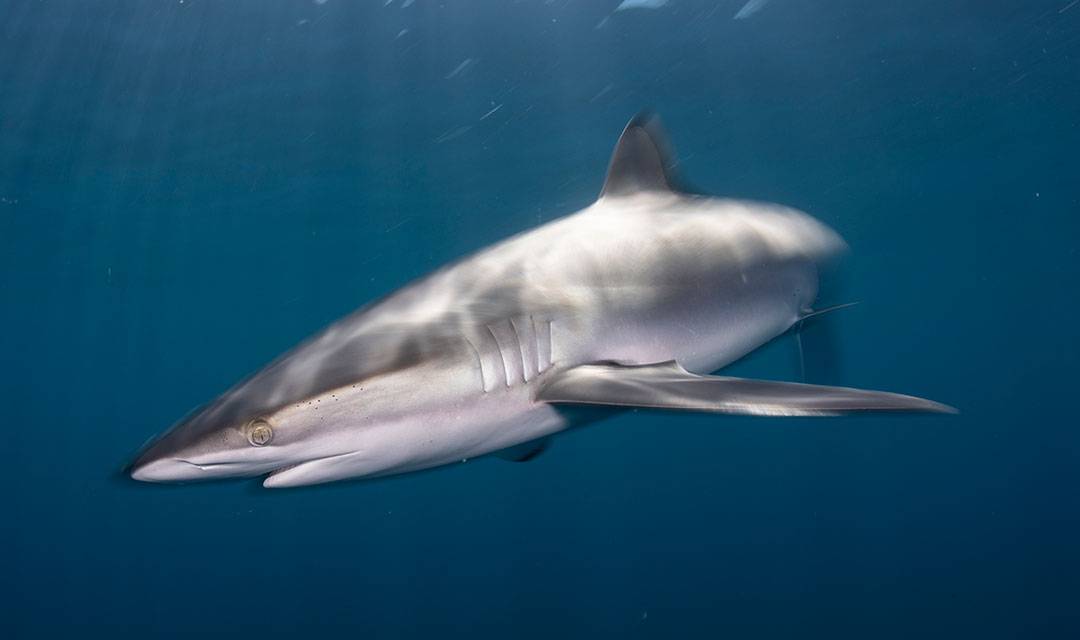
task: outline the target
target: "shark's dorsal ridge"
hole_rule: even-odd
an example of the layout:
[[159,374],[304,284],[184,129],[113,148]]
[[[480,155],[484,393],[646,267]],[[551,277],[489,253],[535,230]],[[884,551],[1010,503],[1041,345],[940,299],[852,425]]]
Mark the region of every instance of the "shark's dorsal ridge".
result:
[[657,117],[650,112],[643,112],[631,119],[624,129],[614,149],[600,197],[619,197],[641,192],[675,192],[677,182],[672,175],[670,145]]

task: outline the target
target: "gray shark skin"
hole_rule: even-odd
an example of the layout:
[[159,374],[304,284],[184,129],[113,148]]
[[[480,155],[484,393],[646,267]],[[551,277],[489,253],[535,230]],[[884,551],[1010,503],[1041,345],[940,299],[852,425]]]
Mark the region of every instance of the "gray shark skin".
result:
[[332,324],[180,422],[144,449],[129,469],[136,481],[167,482],[264,475],[264,487],[289,487],[420,470],[503,450],[522,460],[540,452],[548,437],[573,426],[560,405],[575,404],[672,409],[760,415],[833,415],[869,411],[950,412],[949,407],[915,397],[874,391],[707,376],[783,333],[809,315],[818,290],[818,267],[846,248],[839,235],[806,214],[780,205],[690,195],[676,189],[667,168],[666,147],[656,120],[641,115],[628,124],[616,146],[600,198],[587,208],[506,240],[448,266]]

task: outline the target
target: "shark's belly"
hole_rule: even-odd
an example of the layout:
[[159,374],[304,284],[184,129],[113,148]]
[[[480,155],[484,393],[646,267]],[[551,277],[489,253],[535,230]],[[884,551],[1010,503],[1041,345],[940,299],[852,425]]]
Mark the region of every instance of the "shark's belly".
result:
[[387,441],[382,445],[372,440],[372,446],[381,446],[408,453],[394,464],[366,475],[387,475],[461,462],[564,430],[569,424],[565,417],[550,405],[533,402],[533,384],[527,384],[477,395],[441,416],[424,424],[414,422],[384,433]]
[[690,371],[709,372],[725,366],[787,330],[816,295],[816,270],[811,266],[795,262],[769,265],[736,273],[691,274],[688,287],[676,287],[644,296],[641,291],[604,292],[596,297],[605,303],[591,308],[591,312],[543,318],[523,318],[490,327],[490,340],[472,340],[477,364],[461,366],[457,374],[471,378],[478,389],[430,426],[441,434],[434,441],[423,428],[408,435],[414,442],[428,438],[427,452],[383,473],[392,473],[430,467],[478,456],[561,431],[572,425],[565,414],[548,405],[535,402],[534,397],[547,376],[563,368],[604,360],[641,364],[676,360]]
[[567,421],[553,406],[532,402],[532,390],[522,386],[493,393],[478,395],[456,407],[416,419],[387,422],[364,433],[362,450],[352,456],[337,473],[335,477],[376,477],[421,470],[461,462],[561,431],[569,426]]
[[[597,292],[593,303],[567,314],[551,316],[525,316],[493,322],[465,332],[456,353],[423,388],[395,392],[395,417],[368,428],[363,436],[363,454],[357,456],[349,476],[380,476],[456,463],[564,430],[572,424],[557,408],[533,400],[546,377],[563,368],[599,361],[645,364],[675,360],[689,370],[703,373],[717,370],[787,330],[816,294],[816,270],[802,263],[770,264],[745,271],[688,274],[682,285],[651,291],[630,288]],[[411,406],[400,412],[402,401]]]
[[518,318],[465,332],[459,346],[422,374],[423,385],[416,385],[416,370],[375,382],[366,389],[367,399],[360,409],[362,419],[353,421],[351,416],[342,416],[342,428],[354,433],[348,437],[354,452],[339,459],[335,477],[372,477],[414,471],[467,460],[563,430],[569,423],[554,407],[534,401],[535,389],[553,369],[545,329],[533,333],[531,320]]

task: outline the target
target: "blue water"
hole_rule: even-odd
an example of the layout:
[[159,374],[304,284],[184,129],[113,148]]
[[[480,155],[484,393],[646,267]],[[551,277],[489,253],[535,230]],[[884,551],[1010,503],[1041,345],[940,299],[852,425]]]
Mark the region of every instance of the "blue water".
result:
[[[742,0],[673,0],[660,9],[610,12],[619,1],[400,1],[7,1],[0,5],[0,496],[0,637],[91,637],[779,637],[1080,637],[1080,431],[1075,414],[1080,350],[1077,237],[1080,214],[1080,4],[1068,1],[773,0],[747,20],[732,20]],[[915,393],[957,406],[961,416],[793,420],[631,413],[564,435],[544,456],[524,465],[487,458],[406,477],[270,492],[250,480],[168,488],[123,481],[117,472],[144,440],[317,328],[455,257],[588,204],[599,190],[607,157],[623,124],[643,106],[657,110],[671,132],[683,174],[702,191],[787,203],[810,212],[842,232],[852,247],[835,302],[861,301],[808,330],[808,369],[816,380]],[[737,374],[791,378],[791,342],[780,342],[733,368]]]

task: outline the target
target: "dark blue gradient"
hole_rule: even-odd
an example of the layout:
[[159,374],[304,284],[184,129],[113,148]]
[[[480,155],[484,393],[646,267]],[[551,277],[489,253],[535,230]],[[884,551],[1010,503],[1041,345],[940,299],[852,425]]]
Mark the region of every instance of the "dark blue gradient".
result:
[[[743,0],[671,0],[663,9],[611,12],[619,0],[355,1],[6,0],[0,4],[0,531],[0,638],[432,638],[1080,638],[1080,429],[1077,418],[1080,297],[1080,4],[1066,0],[772,0],[748,20],[732,20]],[[823,303],[862,302],[807,329],[807,368],[818,381],[912,393],[957,406],[961,416],[793,420],[628,412],[560,437],[543,457],[522,465],[491,458],[398,478],[274,492],[247,481],[178,487],[138,486],[118,473],[141,442],[314,330],[453,258],[588,204],[599,190],[609,152],[623,124],[643,106],[658,110],[670,130],[684,175],[702,191],[787,203],[817,215],[844,235],[853,249]],[[732,367],[734,375],[794,377],[789,338]]]

